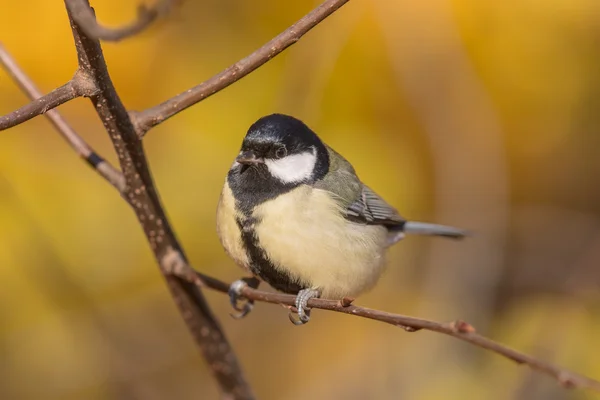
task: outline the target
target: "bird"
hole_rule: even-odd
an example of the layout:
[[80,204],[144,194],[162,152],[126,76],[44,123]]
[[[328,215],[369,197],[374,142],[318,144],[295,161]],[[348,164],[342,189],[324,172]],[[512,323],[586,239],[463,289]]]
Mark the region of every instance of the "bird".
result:
[[406,220],[380,196],[360,180],[352,165],[342,156],[322,141],[317,134],[298,118],[282,114],[271,114],[261,118],[251,125],[242,142],[241,148],[227,174],[217,207],[216,220],[217,233],[225,252],[249,275],[232,283],[229,290],[231,305],[240,313],[231,315],[239,319],[248,314],[254,304],[247,299],[241,307],[238,302],[244,301],[241,293],[245,286],[257,288],[262,280],[278,291],[295,295],[295,313],[290,312],[291,321],[299,326],[309,321],[311,312],[306,303],[313,298],[343,299],[356,297],[374,287],[384,270],[386,250],[408,234],[428,235],[459,239],[468,234],[465,230],[449,226]]

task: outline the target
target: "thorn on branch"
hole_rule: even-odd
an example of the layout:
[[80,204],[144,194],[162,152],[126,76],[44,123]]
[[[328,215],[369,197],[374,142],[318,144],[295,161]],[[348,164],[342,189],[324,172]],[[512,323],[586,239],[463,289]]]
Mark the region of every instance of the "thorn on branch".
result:
[[347,297],[345,297],[340,300],[340,305],[343,307],[348,307],[352,304],[355,299],[353,298]]
[[461,320],[456,320],[451,323],[450,326],[453,331],[457,333],[474,333],[477,331],[476,330],[473,326],[466,322]]
[[559,384],[565,388],[569,389],[573,389],[577,386],[573,380],[573,378],[570,373],[564,371],[559,374],[558,378]]

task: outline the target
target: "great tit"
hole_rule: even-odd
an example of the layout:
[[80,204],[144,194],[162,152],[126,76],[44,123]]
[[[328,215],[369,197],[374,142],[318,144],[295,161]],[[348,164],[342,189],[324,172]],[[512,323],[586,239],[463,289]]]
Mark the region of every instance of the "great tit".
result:
[[387,248],[402,239],[405,233],[462,238],[466,231],[452,227],[428,223],[407,221],[391,206],[360,180],[349,162],[326,144],[302,121],[287,115],[273,114],[261,118],[250,127],[242,143],[241,150],[228,173],[217,208],[217,230],[220,240],[228,255],[252,276],[232,283],[229,294],[232,304],[242,318],[252,309],[252,302],[246,302],[243,308],[238,305],[241,291],[246,284],[257,288],[261,279],[278,291],[296,295],[297,320],[289,316],[295,324],[307,323],[310,316],[307,303],[310,298],[320,297],[332,299],[353,298],[374,286],[384,269],[384,256]]

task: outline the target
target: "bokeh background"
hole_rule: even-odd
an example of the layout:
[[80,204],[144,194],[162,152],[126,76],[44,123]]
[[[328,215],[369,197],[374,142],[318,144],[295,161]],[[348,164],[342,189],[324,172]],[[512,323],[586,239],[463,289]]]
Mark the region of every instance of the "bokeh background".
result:
[[[240,277],[240,270],[224,255],[215,233],[215,210],[222,182],[248,126],[262,115],[279,111],[300,117],[354,164],[361,177],[407,217],[457,225],[477,232],[463,243],[429,238],[408,238],[390,251],[388,271],[376,289],[358,300],[361,305],[445,321],[461,318],[473,323],[480,332],[516,348],[600,379],[600,112],[600,3],[596,0],[486,0],[352,1],[286,52],[240,82],[156,128],[144,139],[152,170],[169,215],[196,269],[228,281]],[[216,387],[176,310],[134,216],[115,191],[80,160],[41,116],[0,134],[0,399],[210,399],[218,397]],[[371,321],[316,310],[309,326],[292,327],[282,307],[260,304],[245,321],[232,321],[226,295],[206,293],[233,344],[260,399],[593,399],[593,393],[562,390],[554,381],[489,353],[435,333],[410,333]],[[317,1],[187,0],[168,17],[134,39],[103,45],[112,77],[124,103],[133,110],[146,108],[193,86],[259,47],[314,7]],[[63,2],[42,0],[23,2],[4,0],[0,3],[0,40],[45,92],[69,80],[77,65]],[[71,123],[101,154],[116,162],[110,143],[89,102],[81,99],[59,107]],[[109,25],[127,22],[135,16],[135,0],[93,0],[99,19]],[[0,70],[0,115],[28,102],[4,72]]]

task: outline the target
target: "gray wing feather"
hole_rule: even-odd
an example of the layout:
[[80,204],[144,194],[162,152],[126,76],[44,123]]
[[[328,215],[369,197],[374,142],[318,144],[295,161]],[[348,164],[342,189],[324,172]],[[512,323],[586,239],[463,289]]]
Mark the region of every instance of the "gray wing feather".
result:
[[467,234],[464,230],[452,227],[421,222],[408,222],[390,205],[371,189],[360,181],[353,168],[344,158],[332,149],[327,147],[330,157],[330,170],[324,179],[315,184],[316,188],[328,191],[336,197],[342,210],[346,210],[346,218],[351,221],[362,224],[375,225],[380,225],[388,230],[390,234],[388,241],[390,245],[398,241],[407,233],[441,236],[460,239]]
[[326,190],[336,195],[339,200],[341,207],[346,210],[346,218],[361,224],[384,225],[389,229],[394,230],[401,230],[405,221],[392,206],[387,203],[371,189],[361,182],[355,172],[351,164],[347,162],[344,157],[327,146],[330,157],[330,167],[329,172],[326,177],[315,185],[318,188]]
[[347,207],[347,217],[352,220],[363,223],[372,224],[385,225],[389,227],[397,226],[401,228],[406,223],[405,219],[401,217],[397,211],[366,185],[362,184],[360,196]]

